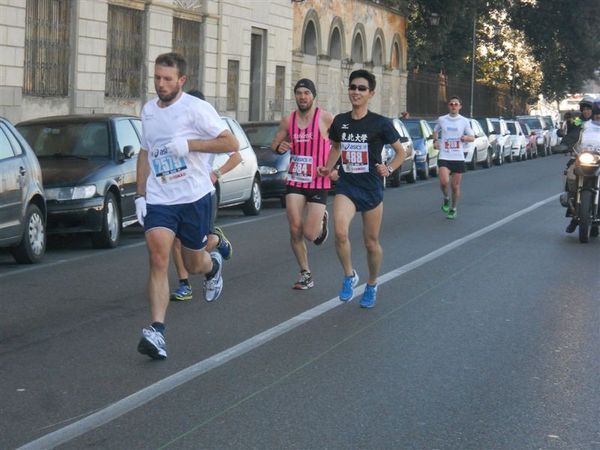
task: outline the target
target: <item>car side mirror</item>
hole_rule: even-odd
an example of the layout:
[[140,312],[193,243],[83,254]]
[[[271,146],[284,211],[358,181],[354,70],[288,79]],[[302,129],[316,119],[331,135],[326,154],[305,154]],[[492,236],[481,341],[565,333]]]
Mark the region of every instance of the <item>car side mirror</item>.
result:
[[124,159],[130,159],[134,156],[135,152],[134,148],[132,145],[128,145],[124,147],[122,152],[124,157]]
[[408,137],[402,136],[400,136],[400,143],[402,143],[403,144],[408,142],[409,141]]

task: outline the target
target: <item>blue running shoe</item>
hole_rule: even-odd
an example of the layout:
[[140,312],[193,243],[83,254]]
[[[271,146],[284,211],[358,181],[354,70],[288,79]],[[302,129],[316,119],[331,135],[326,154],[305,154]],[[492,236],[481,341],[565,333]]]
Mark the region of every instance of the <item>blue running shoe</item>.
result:
[[377,291],[377,285],[372,285],[366,284],[366,286],[362,298],[360,302],[360,307],[365,308],[372,308],[375,306]]
[[354,287],[358,284],[359,277],[355,270],[353,270],[353,275],[349,276],[344,276],[342,288],[339,293],[339,297],[340,301],[345,302],[351,300],[353,296],[353,291]]
[[217,250],[225,260],[229,260],[231,257],[233,252],[231,244],[220,227],[214,227],[214,234],[219,237],[219,243],[217,246]]
[[171,293],[170,298],[171,301],[188,301],[192,300],[192,287],[188,284],[181,282],[180,283],[176,290]]

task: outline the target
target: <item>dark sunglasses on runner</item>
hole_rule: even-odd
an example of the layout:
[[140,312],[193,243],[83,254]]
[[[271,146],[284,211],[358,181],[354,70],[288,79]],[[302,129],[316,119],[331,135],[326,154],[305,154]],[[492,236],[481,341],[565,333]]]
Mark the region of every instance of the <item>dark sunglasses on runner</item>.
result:
[[359,90],[357,91],[363,92],[369,90],[369,87],[364,85],[349,84],[348,90],[352,91]]

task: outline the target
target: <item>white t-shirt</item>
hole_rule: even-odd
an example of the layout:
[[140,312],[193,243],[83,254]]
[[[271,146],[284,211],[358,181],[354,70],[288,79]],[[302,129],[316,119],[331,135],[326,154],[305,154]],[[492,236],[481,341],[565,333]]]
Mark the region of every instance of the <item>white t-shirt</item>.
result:
[[580,137],[580,148],[589,147],[600,148],[600,125],[597,124],[590,120],[585,122],[584,122],[582,131]]
[[464,161],[463,143],[460,139],[465,135],[474,136],[469,120],[461,115],[451,116],[448,114],[438,118],[435,130],[438,134],[440,151],[438,159],[442,160],[459,161]]
[[146,188],[146,199],[149,204],[174,205],[194,202],[214,190],[210,178],[209,163],[212,153],[190,152],[184,159],[167,155],[163,147],[177,137],[190,139],[207,140],[214,139],[227,129],[226,125],[215,110],[209,103],[187,94],[183,93],[179,100],[165,108],[158,107],[158,98],[154,98],[145,104],[141,114],[143,135],[141,141],[142,148],[148,151],[148,158],[151,172],[148,178]]

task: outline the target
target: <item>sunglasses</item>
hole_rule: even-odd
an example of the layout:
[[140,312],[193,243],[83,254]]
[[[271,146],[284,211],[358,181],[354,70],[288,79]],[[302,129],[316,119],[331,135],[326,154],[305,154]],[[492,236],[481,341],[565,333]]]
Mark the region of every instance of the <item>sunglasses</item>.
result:
[[357,90],[361,92],[364,92],[370,89],[368,88],[370,87],[363,85],[350,84],[348,88],[349,91],[353,91]]
[[460,106],[460,103],[456,102],[451,102],[447,104],[450,106]]

